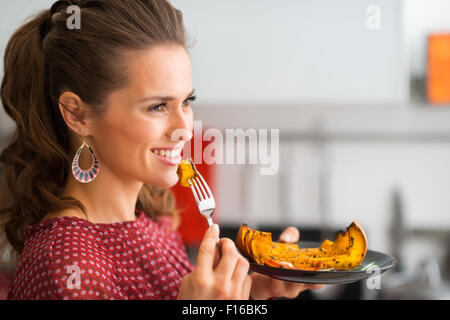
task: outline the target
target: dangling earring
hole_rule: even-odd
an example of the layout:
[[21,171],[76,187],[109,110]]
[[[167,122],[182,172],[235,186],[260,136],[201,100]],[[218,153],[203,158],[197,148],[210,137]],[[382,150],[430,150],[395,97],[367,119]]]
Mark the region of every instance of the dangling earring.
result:
[[[72,165],[72,171],[74,176],[79,182],[84,183],[89,183],[93,181],[97,175],[99,171],[99,163],[97,158],[91,147],[86,143],[85,139],[83,139],[83,143],[77,152],[73,160]],[[89,170],[84,170],[79,167],[78,160],[84,146],[87,146],[92,156],[93,162]]]

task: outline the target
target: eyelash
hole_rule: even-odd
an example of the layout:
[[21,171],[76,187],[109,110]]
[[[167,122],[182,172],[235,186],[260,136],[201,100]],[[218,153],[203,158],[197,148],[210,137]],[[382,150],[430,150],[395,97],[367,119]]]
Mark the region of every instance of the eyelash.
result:
[[[165,103],[152,107],[147,108],[148,111],[155,112],[162,112],[158,110],[158,108],[167,106],[167,103]],[[186,99],[183,103],[189,102],[189,106],[191,106],[192,102],[194,102],[197,98],[197,96],[191,96],[190,98]]]

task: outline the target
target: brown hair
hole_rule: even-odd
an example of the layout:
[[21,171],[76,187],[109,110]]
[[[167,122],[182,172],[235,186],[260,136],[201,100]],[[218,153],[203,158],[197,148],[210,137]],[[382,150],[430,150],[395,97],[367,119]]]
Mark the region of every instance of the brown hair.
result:
[[[39,222],[46,213],[78,207],[86,214],[86,210],[81,202],[72,197],[62,197],[63,188],[69,176],[72,159],[76,149],[71,140],[68,128],[58,108],[58,97],[66,90],[74,92],[91,108],[92,116],[99,117],[106,109],[105,101],[109,94],[127,83],[126,72],[120,66],[121,58],[126,52],[148,48],[161,44],[178,44],[187,48],[182,13],[174,8],[165,0],[73,0],[69,1],[58,1],[48,10],[43,11],[19,28],[12,36],[7,45],[4,57],[4,75],[1,86],[1,101],[6,112],[15,122],[17,126],[7,146],[0,155],[0,162],[4,164],[0,187],[0,217],[6,238],[13,248],[12,252],[16,261],[24,246],[24,231],[27,226]],[[152,218],[162,215],[178,216],[172,191],[144,184],[139,194],[136,206]],[[81,8],[81,29],[69,30],[67,7],[74,4]]]

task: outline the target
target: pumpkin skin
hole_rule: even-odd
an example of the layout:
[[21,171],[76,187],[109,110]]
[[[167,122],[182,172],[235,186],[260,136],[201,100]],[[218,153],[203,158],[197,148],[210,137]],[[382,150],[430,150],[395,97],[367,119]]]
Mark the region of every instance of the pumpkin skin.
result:
[[193,178],[197,176],[189,160],[183,160],[178,164],[177,173],[177,174],[179,178],[179,182],[181,186],[186,187],[190,187],[190,185],[187,179]]
[[238,232],[236,240],[236,245],[239,251],[246,257],[252,261],[262,265],[303,270],[319,270],[323,269],[350,270],[359,266],[364,259],[367,251],[367,238],[364,231],[358,223],[354,221],[347,227],[346,231],[340,232],[337,236],[335,241],[324,240],[319,248],[299,248],[297,244],[272,242],[271,233],[259,231],[249,228],[245,223],[241,226]]

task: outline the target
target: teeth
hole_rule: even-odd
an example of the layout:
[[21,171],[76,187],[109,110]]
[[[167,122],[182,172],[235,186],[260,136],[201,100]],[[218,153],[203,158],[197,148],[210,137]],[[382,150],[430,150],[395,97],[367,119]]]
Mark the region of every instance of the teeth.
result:
[[171,150],[173,151],[165,150],[153,150],[153,153],[157,155],[163,156],[167,158],[172,159],[179,156],[180,155],[182,150],[180,149],[176,149],[178,150]]
[[178,150],[173,150],[172,153],[172,158],[179,156],[181,153],[181,149],[176,149]]

